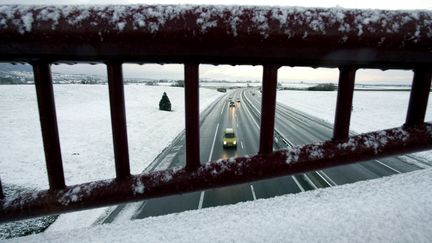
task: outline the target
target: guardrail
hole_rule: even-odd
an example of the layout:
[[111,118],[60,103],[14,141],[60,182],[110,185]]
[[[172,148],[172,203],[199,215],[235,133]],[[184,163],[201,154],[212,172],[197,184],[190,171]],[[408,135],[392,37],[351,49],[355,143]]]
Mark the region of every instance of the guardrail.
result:
[[[226,6],[72,6],[27,6],[5,5],[0,8],[0,62],[27,62],[33,66],[45,155],[50,189],[4,197],[0,186],[0,222],[72,211],[205,189],[325,168],[393,155],[430,149],[432,145],[432,125],[424,122],[432,72],[432,13],[427,11],[398,11],[298,8],[285,8]],[[107,67],[114,148],[116,178],[66,186],[63,172],[50,67],[54,63],[72,63],[76,62],[105,63]],[[130,175],[122,71],[122,63],[181,63],[185,66],[186,167],[134,175]],[[210,64],[237,64],[263,65],[261,125],[259,154],[249,158],[239,158],[202,164],[199,158],[198,70],[201,63]],[[283,66],[336,67],[340,70],[333,139],[318,144],[304,145],[273,151],[276,86],[278,68]],[[413,84],[405,124],[400,127],[348,137],[355,73],[358,68],[401,69],[414,70]]]

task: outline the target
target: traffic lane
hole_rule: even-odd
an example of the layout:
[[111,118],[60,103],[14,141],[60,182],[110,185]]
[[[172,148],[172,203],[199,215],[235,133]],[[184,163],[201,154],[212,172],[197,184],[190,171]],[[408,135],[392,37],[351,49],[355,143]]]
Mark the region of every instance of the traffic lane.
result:
[[220,117],[225,115],[226,111],[226,104],[225,99],[221,99],[221,100],[214,108],[207,118],[201,123],[200,130],[200,159],[201,163],[205,163],[211,160],[211,156],[213,152],[212,150],[215,144],[219,142],[220,137],[223,132],[224,123],[220,123]]
[[[289,137],[289,141],[290,141],[294,144],[301,144],[312,143],[327,140],[331,137],[331,131],[323,126],[321,131],[318,131],[318,125],[314,124],[310,124],[307,128],[303,126],[302,131],[307,131],[306,134],[298,132],[300,130],[294,130],[286,129],[286,127],[280,128],[283,127],[279,124],[284,123],[281,118],[278,123],[276,122],[280,132],[285,136]],[[363,175],[367,178],[371,179],[390,175],[397,173],[395,169],[391,169],[388,167],[377,164],[379,162],[373,161],[366,161],[351,169],[355,169],[354,173]],[[400,161],[395,158],[389,158],[387,159],[383,159],[383,161],[394,162]],[[367,170],[361,171],[363,166]],[[283,120],[288,124],[288,119]],[[354,174],[351,178],[356,176]],[[348,167],[352,167],[349,164]],[[346,173],[350,173],[347,170]],[[351,180],[346,182],[352,182]]]
[[[152,199],[144,201],[139,209],[135,214],[133,218],[135,219],[139,219],[151,216],[156,216],[196,209],[200,207],[201,192],[193,192],[184,194]],[[214,129],[215,120],[219,119],[221,110],[223,111],[225,104],[224,98],[219,102],[215,103],[214,107],[212,107],[210,112],[206,116],[201,119],[200,128],[200,139],[202,143],[200,151],[200,157],[202,162],[206,162],[208,160],[211,149],[211,139],[207,138],[214,138],[215,129]],[[185,139],[183,135],[182,139],[179,139],[176,144],[172,144],[173,151],[176,152],[169,167],[182,167],[186,164],[185,151]]]
[[[299,186],[295,183],[294,179],[291,175],[282,177],[258,181],[252,183],[255,192],[256,198],[268,198],[280,195],[291,193],[297,193],[302,191]],[[251,113],[252,112],[248,106],[246,102],[243,102],[239,114],[239,121],[241,125],[239,129],[239,134],[242,134],[242,143],[244,140],[245,148],[246,148],[245,153],[253,155],[258,153],[259,143],[259,127],[258,123]]]
[[[314,189],[321,187],[327,187],[332,185],[327,181],[331,181],[331,179],[326,180],[326,176],[321,175],[315,172],[310,172],[312,173],[307,173],[298,175],[294,175],[290,177],[296,184],[301,191],[309,190]],[[260,116],[259,114],[261,109],[256,107],[260,107],[260,105],[256,99],[252,100],[245,96],[245,98],[248,102],[248,106],[250,106],[250,110],[254,113],[254,119],[258,119]],[[282,148],[286,146],[285,144],[281,143],[281,141],[276,141],[275,139],[274,144],[274,148]],[[278,123],[282,119],[277,119],[275,122],[275,127],[278,127]],[[304,134],[300,134],[298,138],[304,139]],[[297,189],[295,186],[293,189]],[[284,133],[279,131],[279,133]],[[299,129],[294,129],[297,130]]]
[[[311,122],[306,124],[300,121],[300,118],[295,117],[297,114],[287,115],[280,110],[281,106],[276,106],[279,108],[276,112],[275,126],[280,133],[293,144],[306,144],[324,140],[326,137],[330,136],[331,132],[328,128]],[[322,178],[322,176],[314,172],[310,172],[303,175],[304,178],[298,177],[298,180],[307,178],[307,185],[305,189],[309,189],[311,187],[316,187],[316,185],[323,187],[331,186],[332,184]],[[345,184],[348,176],[355,177],[359,174],[357,173],[353,174],[349,171],[343,170],[336,173],[332,173],[329,175],[324,171],[322,172],[324,176],[328,177],[331,182],[333,177],[333,176],[344,175],[335,180],[341,183],[341,179]],[[377,176],[367,170],[361,170],[361,178],[365,177],[368,178],[376,178]],[[260,109],[260,105],[255,98],[254,102],[250,99],[255,107],[251,108],[258,112]],[[289,123],[295,124],[299,129],[291,129],[284,124],[291,124]],[[306,120],[303,116],[302,120]]]
[[[324,124],[307,115],[278,104],[276,112],[276,127],[282,128],[282,133],[286,134],[290,133],[290,139],[301,142],[292,142],[295,144],[303,144],[326,140],[330,139],[332,135],[332,126],[328,124]],[[384,175],[391,175],[397,172],[399,168],[397,169],[387,167],[386,164],[391,164],[393,167],[396,163],[403,169],[400,171],[411,171],[417,169],[409,166],[399,159],[391,158],[387,159],[383,159],[378,162],[376,161],[371,161],[345,166],[341,166],[341,168],[333,168],[324,170],[324,175],[331,177],[339,184],[347,183],[367,179],[371,179],[380,177]],[[259,95],[253,97],[249,97],[252,103],[256,106],[260,107]],[[294,115],[284,114],[284,110],[292,111]],[[301,130],[310,132],[308,134],[304,134]],[[353,167],[347,170],[346,167]],[[310,177],[314,179],[315,175]]]
[[[319,141],[328,140],[332,138],[332,127],[329,129],[321,124],[316,124],[315,120],[305,116],[301,116],[297,113],[293,113],[291,109],[283,105],[276,103],[275,122],[275,126],[278,130],[287,132],[294,131],[291,135],[296,139],[289,139],[297,141],[293,144],[300,144],[311,143]],[[255,98],[250,97],[250,92],[245,92],[255,109],[260,113],[261,107],[261,102],[259,99],[260,95],[256,95]],[[316,134],[320,134],[320,137],[315,136]]]
[[[307,115],[282,105],[277,105],[278,109],[276,111],[276,126],[287,138],[288,136],[293,144],[301,144],[312,143],[318,141],[328,140],[332,135],[332,127],[329,125],[324,125],[320,122],[316,121],[316,119],[310,118]],[[324,170],[326,174],[333,178],[337,183],[347,183],[357,181],[361,179],[371,179],[394,174],[400,171],[385,164],[390,163],[393,165],[399,164],[404,169],[401,171],[411,171],[417,169],[412,167],[408,166],[399,159],[395,158],[387,158],[380,161],[371,161],[363,162],[359,164],[343,166],[341,168],[332,170],[332,168]],[[301,129],[286,129],[291,124],[294,124],[290,127],[297,126]],[[260,105],[255,98],[254,101],[255,105],[260,107]],[[346,171],[344,168],[351,168]],[[283,124],[288,124],[288,126],[284,126]],[[299,131],[305,131],[306,133]]]
[[[295,117],[299,114],[295,112],[288,113],[286,108],[284,113],[282,109],[278,109],[277,114],[279,114],[276,121],[276,125],[279,131],[294,144],[307,144],[331,139],[333,130],[317,122],[313,123],[314,122],[302,123],[301,121],[301,117]],[[373,161],[367,161],[360,164],[347,165],[336,168],[331,168],[324,170],[325,174],[338,184],[342,184],[349,183],[361,180],[377,178],[394,174],[396,173],[390,169],[378,164]],[[300,129],[287,129],[287,126],[283,126],[283,124],[289,123],[296,122]]]
[[[249,201],[254,199],[253,193],[251,188],[249,184],[242,184],[238,185],[225,187],[208,190],[204,192],[203,204],[202,205],[203,208],[223,205],[234,204],[240,202]],[[237,127],[237,115],[238,111],[237,106],[234,108],[229,107],[229,104],[227,104],[227,111],[224,116],[222,116],[219,122],[221,127],[219,131],[221,135],[216,138],[216,142],[214,145],[213,150],[212,161],[215,161],[219,159],[227,159],[231,157],[236,157],[244,155],[238,152],[243,152],[241,145],[237,144],[237,147],[229,148],[223,148],[223,130],[230,127],[235,129],[237,134],[237,141],[241,140]]]
[[231,157],[238,157],[239,155],[236,148],[230,149],[224,149],[223,144],[224,132],[226,128],[236,128],[235,108],[229,108],[229,104],[226,104],[223,109],[226,110],[222,113],[222,116],[220,116],[214,122],[219,124],[217,132],[213,135],[212,139],[214,142],[211,147],[203,148],[208,151],[212,151],[211,156],[205,160],[207,161],[215,161],[219,159],[227,159]]
[[[159,155],[152,164],[150,168],[145,171],[154,171],[163,170],[170,167],[180,167],[185,166],[185,136],[184,131]],[[224,102],[221,101],[225,99],[223,95],[223,97],[217,101],[213,103],[200,114],[200,144],[202,143],[201,147],[210,147],[209,142],[212,142],[208,138],[212,136],[211,130],[213,123],[208,121],[220,118],[216,111],[217,110],[223,111]],[[202,162],[206,162],[208,158],[204,159],[208,151],[200,149],[200,159]],[[169,166],[165,166],[168,162]]]
[[[378,166],[378,171],[382,171],[384,174],[389,172],[389,170],[395,173],[408,172],[413,171],[419,169],[417,166],[409,164],[405,162],[399,157],[392,157],[378,160],[374,160],[367,162],[369,163],[364,162],[365,165],[370,164],[373,166],[372,170],[377,168],[373,168]],[[331,139],[333,130],[333,126],[330,124],[313,117],[303,112],[299,111],[287,106],[278,103],[279,110],[286,114],[296,114],[296,116],[292,116],[299,121],[303,121],[303,123],[307,123],[316,124],[323,128],[323,135],[318,139],[322,140],[326,140]],[[357,133],[350,132],[351,135],[355,135]],[[312,130],[313,129],[318,126],[312,126]],[[375,164],[378,163],[379,165]]]
[[[278,130],[288,132],[293,131],[291,135],[296,135],[297,142],[303,143],[305,142],[310,143],[332,139],[333,132],[333,128],[329,128],[325,126],[323,126],[319,123],[305,122],[305,119],[300,119],[293,113],[288,110],[282,110],[278,109],[276,112],[275,122]],[[293,138],[289,140],[294,140]]]
[[192,193],[187,193],[179,195],[170,196],[148,200],[143,202],[142,205],[132,218],[133,219],[142,219],[147,217],[164,215],[168,214],[181,212],[190,210],[194,210],[198,208],[200,197],[200,192],[194,192]]
[[[368,161],[353,165],[346,165],[351,169],[342,174],[341,178],[335,178],[335,181],[338,180],[343,183],[358,181],[360,177],[356,176],[361,174],[360,178],[372,179],[404,172],[412,171],[418,169],[405,163],[395,156],[391,158],[388,158],[377,160]],[[294,144],[309,143],[326,140],[332,135],[332,129],[328,128],[328,126],[322,126],[320,121],[315,123],[309,123],[309,126],[301,125],[304,131],[307,131],[308,135],[301,137],[301,133],[297,132],[300,130],[290,130],[282,127],[283,134],[290,134],[290,139]],[[279,124],[284,122],[288,122],[290,117],[294,117],[296,113],[294,113],[289,116],[283,115],[279,117],[279,120],[284,120],[276,123],[281,127]],[[351,175],[349,179],[346,174],[351,174],[351,170],[357,174]],[[327,169],[326,173],[332,169]],[[340,181],[344,178],[348,180]],[[328,173],[333,175],[337,173]],[[297,140],[300,135],[301,139]]]
[[281,177],[259,181],[252,183],[255,193],[257,199],[264,198],[269,198],[281,195],[303,192],[300,188],[295,182],[293,176],[284,176]]
[[[298,125],[300,129],[288,129],[283,124],[294,122],[286,116],[282,115],[277,118],[276,125],[279,131],[293,144],[305,144],[328,140],[332,133],[327,127],[321,127],[317,124],[311,123],[307,126],[300,124]],[[359,164],[354,164],[352,165],[340,166],[323,170],[325,174],[338,184],[342,184],[349,183],[361,180],[378,178],[384,175],[389,175],[393,172],[380,168],[369,168]],[[311,175],[312,179],[315,176]]]
[[251,201],[254,200],[253,192],[249,184],[240,184],[240,185],[224,187],[205,191],[205,196],[204,201],[202,206],[203,208],[219,206],[224,205],[235,204],[241,202]]
[[258,153],[259,145],[259,126],[253,118],[245,102],[238,104],[237,124],[238,126],[237,130],[238,130],[240,145],[242,149],[241,156],[250,155],[254,155]]

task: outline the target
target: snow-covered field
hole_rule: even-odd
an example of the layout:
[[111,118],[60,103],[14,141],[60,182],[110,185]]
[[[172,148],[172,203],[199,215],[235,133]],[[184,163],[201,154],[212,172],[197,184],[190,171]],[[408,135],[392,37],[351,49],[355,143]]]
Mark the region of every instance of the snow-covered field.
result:
[[[115,177],[111,126],[109,104],[108,89],[107,85],[54,85],[55,98],[65,176],[68,185]],[[34,85],[1,85],[0,90],[0,132],[1,142],[0,165],[1,169],[0,176],[3,184],[10,184],[41,189],[48,188],[35,90]],[[142,172],[147,166],[173,139],[184,127],[184,89],[180,88],[137,85],[125,85],[125,94],[131,173],[136,174]],[[200,109],[204,108],[222,94],[210,89],[200,89]],[[173,112],[167,112],[159,111],[158,104],[163,92],[167,92],[171,101]]]
[[[397,127],[404,124],[406,116],[410,92],[398,91],[354,91],[353,106],[350,129],[358,133],[362,133],[389,128]],[[287,90],[277,92],[277,101],[291,107],[312,115],[332,124],[334,123],[335,109],[336,103],[337,91],[297,91]],[[425,162],[430,162],[432,165],[432,152],[428,151],[414,154]],[[429,99],[425,121],[432,121],[432,99]]]

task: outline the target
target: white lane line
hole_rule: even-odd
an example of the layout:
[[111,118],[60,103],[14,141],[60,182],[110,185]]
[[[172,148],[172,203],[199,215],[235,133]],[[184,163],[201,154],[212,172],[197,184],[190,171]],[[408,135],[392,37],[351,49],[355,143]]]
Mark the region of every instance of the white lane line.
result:
[[[218,130],[220,124],[218,123],[216,127],[214,138],[212,144],[212,145],[209,156],[208,161],[211,161],[212,155],[214,150],[215,142],[217,136]],[[198,209],[201,209],[202,208],[205,192],[206,191],[201,191],[200,196],[198,207]]]
[[243,150],[244,148],[242,140],[241,143],[240,143]]
[[201,209],[203,204],[204,197],[205,191],[201,191],[199,202],[198,207],[198,209]]
[[[337,185],[332,179],[321,170],[320,171],[321,173],[316,172],[318,176],[322,178],[331,188],[334,185]],[[282,138],[282,139],[286,141],[290,147],[294,146],[294,145],[291,141],[284,137],[280,131],[275,127],[274,129]],[[304,175],[305,177],[309,184],[311,184],[316,190],[317,188],[316,186],[309,177],[305,174]],[[293,178],[298,186],[302,188],[300,188],[303,192],[304,190],[298,182],[296,178],[294,176]],[[255,110],[259,110],[256,107],[252,105],[255,109]],[[273,138],[277,139],[276,136]],[[333,183],[333,185],[332,184],[330,183]]]
[[223,106],[222,104],[221,109],[220,115],[222,116],[222,114],[224,110],[224,104]]
[[334,186],[339,185],[329,177],[324,171],[320,170],[319,169],[319,173],[321,173],[329,182],[330,180],[330,184],[331,182]]
[[378,160],[375,160],[376,162],[393,171],[399,174],[403,172],[401,172],[389,166]]
[[252,116],[249,110],[249,108],[244,109],[246,110],[249,115],[251,119],[257,127],[259,130],[260,128],[260,127],[253,117]]
[[314,189],[318,189],[318,188],[306,174],[303,174],[303,175],[305,179]]
[[[318,188],[306,174],[303,174],[306,180],[314,189],[318,189]],[[302,192],[306,191],[305,190],[294,176],[292,176],[292,177],[294,181]],[[292,142],[290,141],[286,138],[275,128],[276,132],[278,132],[281,137],[287,141],[290,146],[293,146]],[[259,129],[260,127],[257,122],[253,118],[248,108],[247,110],[246,108],[247,112],[258,128]],[[252,106],[252,102],[245,96],[245,97],[253,108],[256,110],[258,110],[253,104]]]
[[[294,181],[301,191],[304,192],[305,190],[301,185],[297,179],[293,176],[291,176]],[[254,123],[258,128],[258,129],[260,128],[258,124],[252,116],[248,108],[246,109],[245,109],[249,115],[252,121],[253,119]],[[282,138],[286,140],[290,146],[292,146],[294,145],[279,132],[275,129],[282,137]],[[253,106],[251,101],[244,95],[245,96],[245,100],[246,98],[250,104],[251,105],[256,109],[254,110],[259,110],[254,106]],[[317,188],[312,182],[310,179],[311,178],[308,178],[311,185],[317,189]]]
[[316,173],[323,181],[324,179],[325,184],[326,182],[331,188],[333,186],[332,183],[331,183],[325,178],[324,177],[320,172],[316,171]]
[[257,200],[253,185],[250,185],[251,190],[252,194],[254,200]]
[[214,137],[212,145],[209,156],[208,161],[208,162],[211,161],[212,156],[215,144],[215,141],[217,136],[219,125],[219,123],[218,123],[216,128]]
[[294,181],[301,191],[304,192],[305,190],[301,185],[297,179],[298,178],[296,178],[293,176],[291,176]]

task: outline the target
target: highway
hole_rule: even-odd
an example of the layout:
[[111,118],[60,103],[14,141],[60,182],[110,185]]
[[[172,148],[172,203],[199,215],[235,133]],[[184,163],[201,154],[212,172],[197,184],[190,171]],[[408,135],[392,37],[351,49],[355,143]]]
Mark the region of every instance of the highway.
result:
[[[336,167],[297,175],[282,177],[245,184],[148,200],[142,202],[119,205],[111,208],[106,217],[101,218],[100,223],[108,223],[125,218],[130,219],[136,219],[216,206],[224,205],[287,194],[328,187],[416,170],[418,168],[395,157]],[[257,154],[259,145],[259,134],[261,99],[261,93],[256,89],[245,89],[232,90],[209,106],[200,116],[200,158],[202,163],[238,156],[249,156]],[[295,145],[312,143],[330,139],[332,135],[332,125],[297,110],[278,103],[276,109],[274,150]],[[172,167],[185,166],[185,148],[184,131],[173,140],[173,142],[152,163],[145,171],[161,170]],[[233,149],[223,149],[223,131],[227,128],[233,128],[236,133],[238,145]],[[229,97],[235,102],[235,107],[229,107]]]

